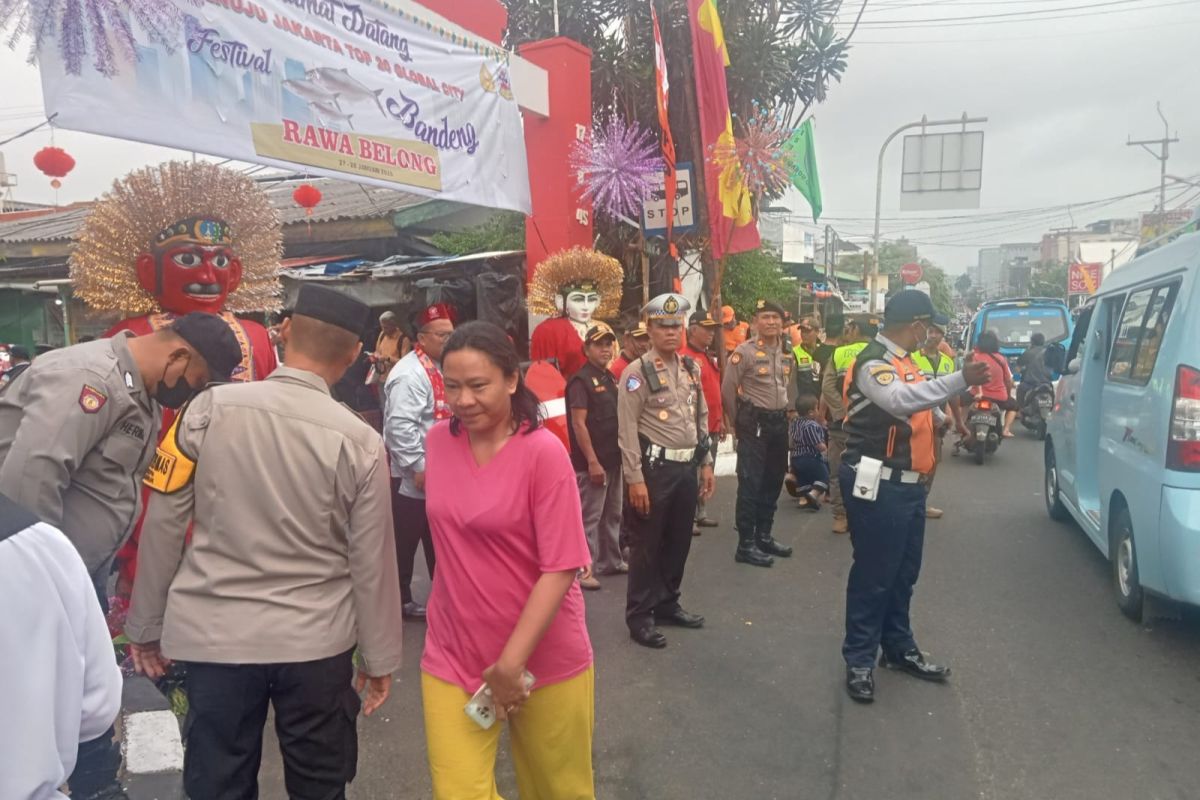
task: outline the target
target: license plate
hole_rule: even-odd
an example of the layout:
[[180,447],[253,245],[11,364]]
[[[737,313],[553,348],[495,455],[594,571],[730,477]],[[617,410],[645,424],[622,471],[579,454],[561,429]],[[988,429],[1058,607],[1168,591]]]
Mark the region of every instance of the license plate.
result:
[[973,415],[970,419],[970,425],[976,425],[981,424],[990,425],[994,424],[994,419],[991,415],[985,414],[980,414],[978,415]]

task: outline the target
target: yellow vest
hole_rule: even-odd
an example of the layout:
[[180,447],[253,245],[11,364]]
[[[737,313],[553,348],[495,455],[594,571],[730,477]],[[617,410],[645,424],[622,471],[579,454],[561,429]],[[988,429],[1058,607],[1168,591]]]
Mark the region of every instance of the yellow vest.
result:
[[809,372],[813,371],[815,367],[815,363],[813,358],[804,348],[802,344],[794,347],[793,352],[800,372]]
[[840,377],[844,377],[846,373],[854,362],[857,356],[867,345],[868,341],[862,341],[840,346],[834,350],[833,361],[836,373]]
[[935,369],[930,359],[922,351],[913,351],[910,356],[915,365],[919,368],[926,380],[933,380],[954,373],[954,361],[940,351],[937,355],[939,360]]

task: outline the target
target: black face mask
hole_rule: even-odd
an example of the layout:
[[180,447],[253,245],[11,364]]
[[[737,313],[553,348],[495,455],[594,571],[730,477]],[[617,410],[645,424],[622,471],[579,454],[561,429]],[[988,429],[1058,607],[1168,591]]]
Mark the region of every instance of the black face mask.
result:
[[189,401],[198,392],[186,380],[182,373],[174,386],[168,386],[165,381],[166,375],[165,367],[163,377],[157,384],[153,398],[162,406],[172,409],[177,409]]

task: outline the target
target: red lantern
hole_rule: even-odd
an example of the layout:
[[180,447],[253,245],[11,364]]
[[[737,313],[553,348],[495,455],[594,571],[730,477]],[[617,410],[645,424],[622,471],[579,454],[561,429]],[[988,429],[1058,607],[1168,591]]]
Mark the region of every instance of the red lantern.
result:
[[57,190],[62,184],[58,179],[66,176],[75,167],[76,161],[61,148],[49,146],[43,148],[36,153],[33,159],[35,165],[41,172],[53,178],[51,185]]
[[313,208],[319,204],[322,198],[322,193],[315,187],[310,184],[305,183],[296,188],[293,193],[293,200],[300,206],[306,209],[306,216],[312,216]]

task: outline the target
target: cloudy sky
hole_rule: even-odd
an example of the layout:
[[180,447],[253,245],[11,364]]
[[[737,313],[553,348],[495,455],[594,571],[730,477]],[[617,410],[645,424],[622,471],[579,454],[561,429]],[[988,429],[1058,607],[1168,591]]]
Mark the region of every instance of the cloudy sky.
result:
[[[1126,146],[1126,139],[1160,138],[1164,128],[1154,109],[1157,100],[1182,141],[1173,147],[1168,172],[1200,182],[1200,88],[1195,79],[1195,47],[1200,38],[1200,0],[870,0],[843,82],[831,88],[828,101],[815,112],[826,221],[846,237],[869,237],[874,207],[876,161],[880,145],[891,131],[926,114],[931,119],[959,117],[962,112],[987,117],[982,206],[978,212],[949,211],[902,215],[899,209],[899,139],[889,150],[884,172],[884,238],[907,234],[927,257],[955,274],[974,262],[979,247],[1002,242],[1037,241],[1048,228],[1150,210],[1158,197],[1152,193],[1102,206],[1086,204],[1158,186],[1158,162],[1140,148]],[[56,142],[74,155],[78,163],[59,194],[60,203],[94,197],[131,168],[178,155],[170,150],[59,130]],[[38,70],[25,64],[24,51],[0,51],[0,141],[40,121],[41,98]],[[50,142],[45,130],[0,147],[9,171],[19,174],[18,200],[53,203],[54,193],[31,163],[33,153]],[[1200,188],[1176,184],[1168,190],[1168,208],[1200,197]],[[787,205],[801,215],[807,212],[803,200],[794,197]],[[858,6],[847,0],[846,32]]]

